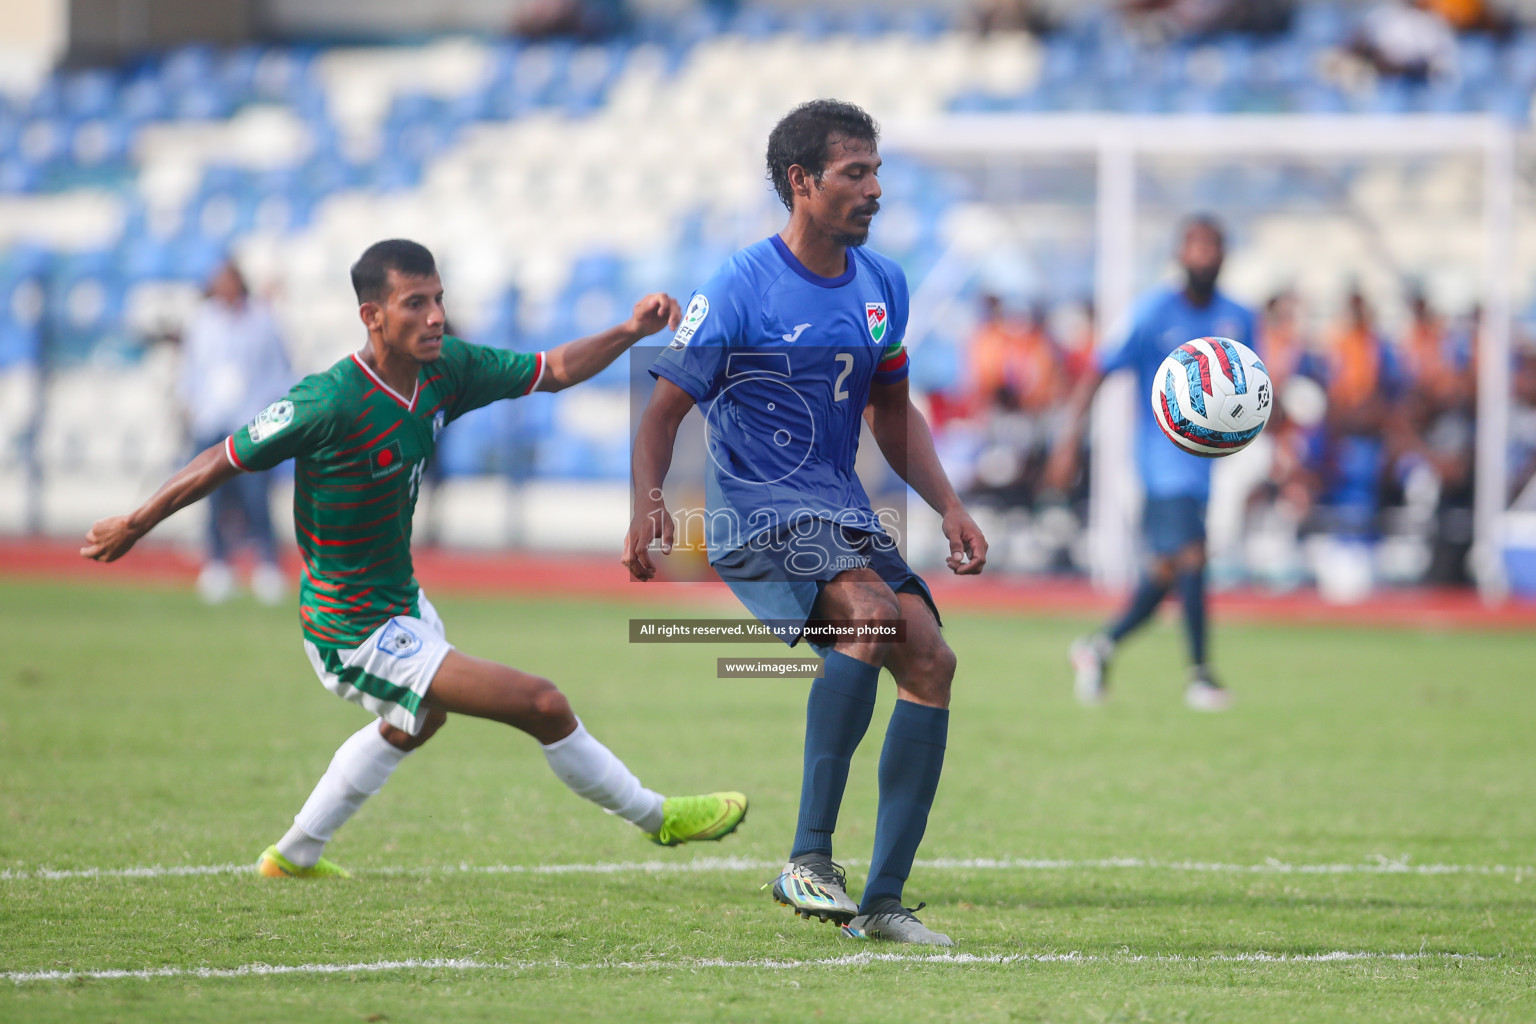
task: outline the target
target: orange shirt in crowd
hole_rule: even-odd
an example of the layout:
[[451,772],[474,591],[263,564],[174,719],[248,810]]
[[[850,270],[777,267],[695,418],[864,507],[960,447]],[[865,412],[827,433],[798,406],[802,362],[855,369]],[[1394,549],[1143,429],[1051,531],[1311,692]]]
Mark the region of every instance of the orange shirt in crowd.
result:
[[1019,408],[1028,411],[1037,411],[1056,403],[1063,391],[1060,354],[1041,326],[992,319],[982,324],[971,338],[969,349],[970,382],[973,406],[978,410],[991,406],[1000,392],[1006,390],[1014,396]]
[[1376,339],[1367,325],[1349,324],[1334,332],[1329,358],[1331,369],[1328,391],[1330,407],[1341,410],[1353,410],[1365,405],[1376,393],[1380,381],[1381,355]]

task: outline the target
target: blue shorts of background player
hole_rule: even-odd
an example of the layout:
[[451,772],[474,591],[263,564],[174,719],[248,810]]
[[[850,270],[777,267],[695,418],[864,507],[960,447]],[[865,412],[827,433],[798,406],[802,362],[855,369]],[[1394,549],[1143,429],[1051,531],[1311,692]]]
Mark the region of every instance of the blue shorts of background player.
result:
[[[756,618],[780,631],[780,636],[791,648],[800,642],[805,623],[815,616],[823,588],[842,572],[852,568],[871,568],[893,592],[918,595],[933,613],[935,621],[943,624],[927,583],[906,564],[892,537],[839,525],[825,519],[810,517],[761,533],[738,548],[722,556],[713,565],[718,575]],[[833,647],[813,639],[806,641],[818,655],[825,657]]]
[[1170,497],[1147,497],[1144,503],[1142,518],[1143,540],[1150,554],[1160,559],[1172,558],[1193,545],[1203,545],[1206,539],[1206,500],[1189,494]]

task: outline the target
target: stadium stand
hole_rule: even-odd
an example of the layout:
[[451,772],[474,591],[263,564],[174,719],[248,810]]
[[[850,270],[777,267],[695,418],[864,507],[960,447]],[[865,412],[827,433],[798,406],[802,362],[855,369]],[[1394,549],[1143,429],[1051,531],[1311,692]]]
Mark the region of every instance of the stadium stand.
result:
[[[1489,112],[1525,125],[1536,80],[1536,31],[1457,36],[1451,70],[1417,81],[1363,71],[1346,53],[1357,15],[1334,4],[1303,4],[1285,32],[1150,42],[1108,14],[1074,20],[1048,35],[973,31],[942,10],[696,9],[599,44],[454,37],[395,47],[190,46],[105,68],[57,71],[30,94],[0,97],[0,493],[0,531],[73,532],[93,509],[122,503],[182,455],[169,384],[170,337],[224,253],[236,254],[256,290],[273,296],[301,372],[325,366],[353,347],[358,330],[345,269],[367,243],[388,234],[420,238],[440,255],[454,329],[477,341],[531,350],[608,323],[649,288],[685,295],[732,249],[774,229],[777,212],[759,165],[763,127],[793,101],[834,93],[890,119],[946,111],[1113,111],[1137,113]],[[1163,202],[1285,208],[1244,224],[1242,243],[1307,271],[1304,280],[1283,280],[1234,252],[1232,284],[1257,301],[1289,285],[1340,296],[1358,282],[1381,301],[1398,280],[1358,280],[1363,248],[1384,246],[1408,275],[1450,256],[1473,268],[1480,257],[1475,230],[1447,233],[1419,216],[1423,210],[1477,208],[1475,161],[1408,169],[1363,164],[1346,171],[1346,201],[1294,167],[1241,175],[1215,170],[1178,181]],[[627,472],[627,367],[619,364],[582,392],[480,411],[450,428],[440,452],[442,474],[494,505],[507,481],[597,482],[620,488]],[[887,201],[873,240],[920,280],[947,246],[996,240],[997,203],[980,204],[975,176],[887,155]],[[1029,210],[1031,247],[955,281],[948,300],[962,307],[995,289],[1060,313],[1092,294],[1093,254],[1080,210]],[[970,318],[927,324],[915,381],[932,394],[961,388]],[[1517,283],[1525,304],[1536,281],[1536,232],[1524,232]],[[1441,282],[1442,305],[1466,310],[1475,298],[1475,275]],[[454,514],[483,525],[498,518],[482,508]],[[598,525],[577,522],[562,535],[575,541]],[[19,497],[32,477],[42,482],[39,501]]]

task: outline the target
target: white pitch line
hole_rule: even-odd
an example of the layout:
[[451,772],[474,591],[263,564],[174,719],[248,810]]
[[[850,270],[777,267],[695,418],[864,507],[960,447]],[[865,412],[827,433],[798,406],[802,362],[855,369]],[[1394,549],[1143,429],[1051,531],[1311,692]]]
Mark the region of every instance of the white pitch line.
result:
[[861,952],[842,956],[802,960],[773,958],[734,960],[719,958],[684,958],[630,962],[606,961],[580,964],[562,960],[489,962],[470,959],[412,959],[343,964],[272,965],[257,963],[234,968],[168,967],[145,969],[25,971],[0,972],[0,980],[21,984],[40,982],[82,980],[150,980],[164,978],[216,979],[284,975],[322,975],[427,970],[481,971],[578,970],[656,971],[705,968],[785,970],[861,966],[878,963],[900,963],[924,966],[953,966],[1108,963],[1193,964],[1227,963],[1306,964],[1366,961],[1492,961],[1503,957],[1472,954],[1419,952],[1337,951],[1308,954],[1283,954],[1258,952],[1199,955],[1171,954],[1084,954],[1079,952],[1028,954],[938,954]]
[[[919,859],[914,866],[924,870],[1050,871],[1146,870],[1218,874],[1303,875],[1449,875],[1512,876],[1517,882],[1536,873],[1536,867],[1507,865],[1421,864],[1383,857],[1364,863],[1289,863],[1271,859],[1259,863],[1243,864],[1184,860],[1176,861],[1129,857],[1081,860],[1016,858]],[[676,874],[774,871],[783,862],[732,857],[702,857],[691,860],[650,860],[640,861],[538,864],[391,866],[353,869],[358,875],[508,874],[553,875],[566,874]],[[254,865],[225,863],[216,865],[150,866],[115,868],[0,870],[0,881],[181,877],[251,873]],[[864,862],[849,860],[847,866],[862,866]]]

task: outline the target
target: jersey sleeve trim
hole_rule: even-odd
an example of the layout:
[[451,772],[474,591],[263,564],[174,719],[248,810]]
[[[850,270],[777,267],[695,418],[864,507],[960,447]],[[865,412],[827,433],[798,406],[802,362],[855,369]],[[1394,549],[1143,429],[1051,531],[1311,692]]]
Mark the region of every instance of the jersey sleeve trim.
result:
[[689,394],[697,404],[701,402],[710,389],[709,385],[691,374],[664,360],[657,360],[650,368],[649,372],[655,377],[667,379]]
[[224,446],[224,452],[229,463],[236,469],[242,472],[250,472],[249,468],[242,464],[239,460],[235,451],[233,434],[226,438]]
[[910,362],[906,351],[903,346],[899,351],[878,363],[873,378],[876,383],[885,384],[896,383],[908,377],[910,370]]
[[523,397],[532,393],[536,390],[544,375],[547,367],[547,359],[545,351],[541,351],[536,354],[536,370],[528,386],[518,397]]

